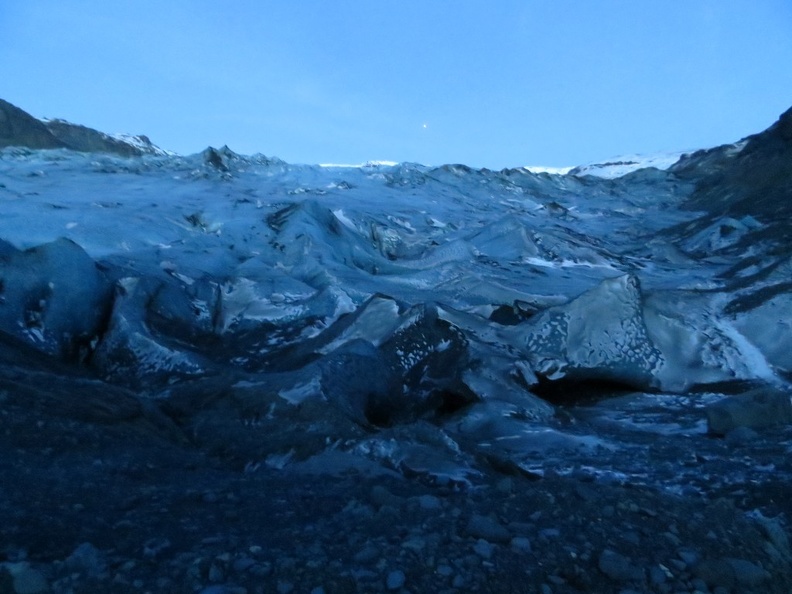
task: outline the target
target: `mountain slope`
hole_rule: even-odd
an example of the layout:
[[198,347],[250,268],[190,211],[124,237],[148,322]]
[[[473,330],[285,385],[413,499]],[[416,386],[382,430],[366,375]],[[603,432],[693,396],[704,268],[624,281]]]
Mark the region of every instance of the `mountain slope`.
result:
[[145,136],[120,135],[115,137],[84,126],[58,119],[48,120],[39,120],[12,104],[0,99],[0,148],[13,146],[34,149],[53,149],[64,148],[81,152],[92,152],[112,154],[124,157],[135,157],[149,154],[154,155],[163,155],[168,153],[156,146]]
[[66,148],[66,144],[60,140],[48,129],[46,125],[17,107],[5,101],[0,98],[0,147],[19,146],[35,149],[47,149]]
[[788,240],[792,238],[789,233],[792,210],[792,108],[780,116],[779,120],[765,131],[747,138],[739,149],[729,146],[693,154],[679,162],[671,169],[679,176],[685,178],[698,178],[695,190],[686,203],[689,208],[705,210],[717,214],[738,217],[748,215],[754,216],[773,226]]
[[146,154],[165,154],[162,150],[155,146],[144,136],[130,136],[126,139],[121,140],[87,127],[56,119],[45,121],[46,127],[57,139],[70,149],[85,152],[97,152],[114,154],[124,157],[134,157]]

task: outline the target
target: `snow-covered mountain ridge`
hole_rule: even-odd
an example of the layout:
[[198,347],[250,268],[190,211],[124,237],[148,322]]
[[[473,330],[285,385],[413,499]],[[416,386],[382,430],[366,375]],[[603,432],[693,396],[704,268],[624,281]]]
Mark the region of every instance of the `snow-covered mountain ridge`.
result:
[[592,163],[575,167],[569,170],[569,174],[578,176],[589,175],[610,179],[623,176],[636,171],[647,168],[655,168],[661,170],[667,170],[676,163],[686,154],[693,151],[682,151],[678,152],[667,152],[644,155],[625,155],[609,159],[603,162]]
[[560,167],[526,166],[526,170],[532,173],[548,173],[557,175],[592,176],[607,179],[614,179],[642,169],[651,168],[666,170],[675,164],[684,156],[694,151],[679,151],[677,152],[664,152],[649,154],[624,155],[597,162],[571,167]]

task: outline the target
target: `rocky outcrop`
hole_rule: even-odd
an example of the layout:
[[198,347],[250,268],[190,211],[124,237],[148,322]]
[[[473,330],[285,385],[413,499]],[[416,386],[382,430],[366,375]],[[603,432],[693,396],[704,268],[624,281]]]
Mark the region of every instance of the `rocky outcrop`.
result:
[[[792,109],[788,109],[768,130],[747,138],[737,145],[722,147],[696,153],[681,161],[672,170],[681,178],[695,179],[696,187],[686,204],[692,210],[703,210],[718,216],[730,216],[736,218],[750,215],[770,225],[772,229],[763,229],[762,234],[765,239],[773,238],[786,244],[792,241],[792,226],[789,221],[792,214]],[[752,241],[753,236],[746,238],[746,246]]]
[[232,151],[226,146],[221,147],[221,149],[216,149],[210,146],[202,151],[201,156],[205,164],[214,168],[221,172],[226,172],[230,171],[230,162],[239,159],[238,155]]
[[0,148],[13,146],[34,149],[49,149],[66,148],[66,144],[60,140],[49,130],[45,124],[12,104],[0,99]]
[[59,119],[42,121],[6,101],[0,99],[0,148],[9,147],[22,147],[30,149],[56,149],[63,148],[81,152],[114,154],[123,157],[136,157],[148,154],[157,155],[167,154],[163,150],[157,147],[145,136],[121,136],[117,138],[85,126],[75,124]]
[[144,155],[143,150],[126,142],[115,139],[99,131],[80,125],[70,123],[63,120],[50,120],[45,123],[47,128],[65,147],[82,152],[94,152],[115,154],[124,157],[134,157]]

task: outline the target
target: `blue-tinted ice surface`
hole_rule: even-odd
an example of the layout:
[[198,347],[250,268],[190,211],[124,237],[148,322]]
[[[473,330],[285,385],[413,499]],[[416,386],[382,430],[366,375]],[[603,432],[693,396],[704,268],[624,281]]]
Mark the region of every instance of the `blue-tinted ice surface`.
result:
[[[224,166],[218,169],[199,155],[126,159],[61,151],[3,150],[0,155],[0,248],[1,328],[47,353],[78,354],[103,377],[155,398],[184,398],[197,380],[227,385],[252,423],[278,422],[280,414],[299,404],[315,412],[299,420],[311,431],[328,432],[320,446],[280,445],[282,451],[258,452],[262,459],[274,454],[285,466],[339,448],[404,471],[462,482],[475,475],[471,446],[530,466],[525,457],[548,450],[613,448],[606,440],[554,427],[553,408],[536,394],[572,401],[592,381],[645,392],[683,393],[695,385],[746,380],[780,383],[779,373],[792,371],[790,341],[787,292],[738,311],[728,308],[740,290],[753,290],[790,266],[764,255],[759,244],[749,253],[730,251],[743,235],[763,228],[756,218],[722,218],[697,226],[703,214],[679,207],[693,190],[692,183],[670,172],[646,169],[615,179],[529,173],[525,168],[497,172],[452,165],[432,168],[414,164],[331,167],[292,165],[262,156],[242,157],[221,150]],[[755,275],[736,289],[724,277],[746,256],[755,257]],[[383,427],[374,437],[357,437],[341,424]]]

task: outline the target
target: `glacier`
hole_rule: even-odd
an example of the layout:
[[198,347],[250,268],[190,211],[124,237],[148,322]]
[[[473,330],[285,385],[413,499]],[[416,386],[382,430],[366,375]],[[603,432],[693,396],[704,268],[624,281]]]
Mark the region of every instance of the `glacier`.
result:
[[[161,150],[143,136],[107,135],[60,120],[41,122],[0,102],[0,192],[0,447],[0,465],[21,484],[103,484],[123,518],[111,509],[98,513],[93,535],[111,549],[116,529],[131,529],[127,511],[145,507],[130,486],[144,481],[154,507],[167,498],[175,510],[169,539],[182,533],[198,488],[202,504],[225,506],[225,520],[201,519],[200,534],[232,520],[239,507],[252,515],[273,508],[286,517],[308,509],[305,529],[339,519],[353,532],[367,521],[399,528],[408,505],[381,485],[421,493],[417,505],[449,529],[448,542],[465,544],[465,531],[475,532],[474,554],[493,564],[495,548],[511,541],[510,554],[545,546],[566,528],[557,517],[585,507],[591,531],[627,511],[642,514],[640,523],[668,523],[656,509],[695,510],[694,517],[720,518],[729,505],[748,511],[745,521],[767,536],[765,566],[780,576],[792,575],[784,538],[792,436],[792,281],[792,109],[768,129],[737,143],[648,161],[634,158],[573,168],[474,169],[458,163],[439,166],[373,161],[357,165],[296,165],[265,155],[239,155],[226,146],[184,156]],[[29,571],[28,562],[0,549],[0,574]],[[303,496],[319,492],[325,505],[344,504],[329,520]],[[0,512],[7,501],[26,500],[40,485],[27,490],[0,489]],[[25,528],[7,537],[41,551],[35,531]],[[142,555],[152,561],[171,544],[148,537]],[[414,528],[402,547],[420,553],[430,546]],[[522,521],[500,524],[523,501],[535,506]],[[455,516],[439,512],[458,493],[466,498]],[[135,521],[165,523],[165,504]],[[291,569],[283,567],[261,576],[280,586]],[[620,500],[606,517],[598,502],[606,493]],[[689,587],[699,565],[691,562],[676,589]],[[626,581],[647,590],[649,574],[636,571]],[[700,574],[711,587],[724,583],[703,564]],[[680,558],[674,529],[658,526]],[[502,502],[489,516],[479,515],[490,500]],[[251,530],[275,521],[268,516],[249,523]],[[370,507],[359,491],[373,483]],[[764,572],[754,565],[756,579],[770,587]],[[215,495],[228,484],[238,485],[225,497]],[[216,536],[206,536],[199,546],[214,546]],[[570,584],[555,574],[554,588]]]
[[146,136],[109,135],[61,120],[41,121],[0,100],[0,476],[0,591],[43,591],[284,592],[425,591],[648,591],[784,591],[792,576],[788,529],[792,439],[792,231],[792,109],[764,131],[730,145],[654,158],[632,157],[572,168],[475,169],[462,164],[435,166],[377,161],[353,165],[295,165],[267,155],[239,155],[226,146],[183,156],[158,148]]
[[[308,402],[324,403],[313,422],[324,422],[325,409],[335,408],[346,421],[370,431],[428,421],[450,436],[464,415],[521,416],[528,432],[553,424],[554,405],[574,403],[591,393],[687,394],[715,386],[726,393],[759,385],[786,386],[792,372],[785,322],[789,288],[782,271],[789,266],[785,240],[766,233],[771,222],[760,212],[738,216],[694,202],[713,169],[720,175],[790,118],[786,113],[775,127],[740,146],[689,154],[662,170],[650,166],[619,175],[594,177],[585,167],[559,174],[516,169],[478,170],[461,165],[431,167],[408,163],[372,162],[361,165],[295,165],[262,155],[240,156],[226,147],[184,157],[157,149],[137,157],[59,149],[4,148],[0,155],[0,238],[0,330],[37,350],[153,401],[181,401],[202,382],[238,394],[260,416]],[[291,465],[323,453],[319,446],[288,458]]]

